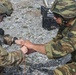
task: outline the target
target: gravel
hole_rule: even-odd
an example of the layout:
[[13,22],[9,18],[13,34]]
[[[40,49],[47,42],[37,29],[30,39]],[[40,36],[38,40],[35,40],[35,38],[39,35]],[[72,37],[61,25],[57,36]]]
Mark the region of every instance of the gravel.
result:
[[[12,14],[10,15],[12,16],[9,16],[5,18],[4,18],[3,22],[0,23],[0,28],[3,28],[5,30],[5,34],[9,34],[14,37],[14,36],[20,38],[27,39],[33,42],[34,43],[42,44],[47,42],[51,40],[52,40],[52,38],[56,36],[57,32],[58,29],[56,29],[49,31],[42,28],[42,16],[40,10],[42,4],[43,6],[43,1],[41,0],[10,0],[12,3],[14,10]],[[71,56],[70,54],[64,57],[57,59],[48,59],[47,56],[44,55],[37,52],[35,53],[33,53],[29,55],[25,55],[25,59],[24,63],[20,64],[19,66],[9,67],[5,67],[4,72],[3,71],[4,75],[26,75],[24,74],[29,75],[53,75],[53,70],[57,67],[64,64],[69,61]],[[8,52],[16,50],[19,50],[20,48],[19,46],[15,44],[15,45],[10,46],[12,47],[5,45],[4,46]],[[53,0],[49,0],[49,4],[51,2],[52,5]]]

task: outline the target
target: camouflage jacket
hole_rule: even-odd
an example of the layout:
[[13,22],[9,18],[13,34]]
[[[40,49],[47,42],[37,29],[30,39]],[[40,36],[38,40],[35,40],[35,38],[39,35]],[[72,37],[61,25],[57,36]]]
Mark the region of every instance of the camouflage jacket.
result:
[[[5,48],[3,48],[0,44],[0,66],[7,66],[11,65],[9,66],[13,65],[17,65],[21,63],[24,57],[23,52],[22,54],[21,50],[19,50],[11,52],[7,52]],[[6,40],[6,42],[2,42],[4,45],[4,43],[10,45],[11,45],[13,41],[12,42],[13,37],[9,36],[5,36],[4,34],[3,39],[4,40]]]
[[61,36],[60,34],[57,34],[56,38],[55,38],[51,41],[49,43],[45,44],[45,47],[48,58],[54,58],[61,57],[76,50],[76,18],[71,25],[71,26],[66,27],[62,32]]

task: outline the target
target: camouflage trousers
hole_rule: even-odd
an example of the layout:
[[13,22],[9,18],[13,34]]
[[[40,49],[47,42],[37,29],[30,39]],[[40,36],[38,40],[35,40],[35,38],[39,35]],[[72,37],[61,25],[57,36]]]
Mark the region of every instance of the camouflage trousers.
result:
[[54,75],[76,75],[76,62],[71,62],[73,63],[66,64],[60,67],[59,67],[54,70]]

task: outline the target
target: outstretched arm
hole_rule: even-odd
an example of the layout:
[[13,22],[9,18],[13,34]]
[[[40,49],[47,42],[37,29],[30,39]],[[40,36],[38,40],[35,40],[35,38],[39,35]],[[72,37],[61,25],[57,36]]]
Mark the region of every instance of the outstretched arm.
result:
[[29,41],[30,40],[25,40],[19,39],[21,40],[16,40],[16,44],[18,44],[22,46],[26,46],[28,48],[28,52],[26,53],[28,53],[37,52],[35,51],[42,53],[42,54],[46,54],[45,47],[45,45],[43,44],[35,44]]

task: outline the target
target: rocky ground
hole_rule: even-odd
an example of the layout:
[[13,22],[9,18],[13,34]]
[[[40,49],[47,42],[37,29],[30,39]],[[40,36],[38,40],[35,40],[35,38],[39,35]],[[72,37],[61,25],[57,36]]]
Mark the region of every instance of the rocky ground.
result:
[[[41,0],[10,0],[12,3],[14,10],[11,16],[10,16],[6,18],[4,18],[4,21],[0,23],[0,28],[3,28],[5,30],[5,34],[10,34],[11,36],[15,36],[19,38],[27,39],[35,43],[45,43],[51,40],[52,40],[52,38],[56,36],[57,32],[58,29],[56,29],[49,31],[42,28],[42,18],[40,8],[41,10],[41,5],[43,5],[43,1]],[[25,55],[26,58],[25,59],[24,63],[20,64],[19,66],[11,67],[6,67],[4,71],[4,75],[53,75],[52,73],[55,68],[63,64],[65,64],[69,59],[70,61],[70,55],[65,56],[65,57],[54,60],[54,59],[52,60],[51,58],[50,60],[47,58],[48,57],[37,52],[35,53],[33,53],[29,55]],[[3,46],[7,49],[8,53],[10,51],[18,50],[21,48],[17,45],[12,45],[11,47],[6,45]],[[53,0],[50,0],[51,4]]]

